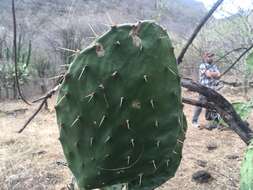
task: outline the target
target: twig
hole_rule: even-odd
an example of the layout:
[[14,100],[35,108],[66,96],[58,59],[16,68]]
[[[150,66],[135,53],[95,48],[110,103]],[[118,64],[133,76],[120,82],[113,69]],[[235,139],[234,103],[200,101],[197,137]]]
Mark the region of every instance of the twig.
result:
[[23,126],[18,132],[19,133],[21,133],[28,125],[40,111],[46,103],[48,98],[52,98],[50,97],[58,90],[59,86],[60,85],[57,85],[44,96],[32,102],[37,102],[41,100],[43,100],[36,111],[33,114],[27,121]]
[[28,125],[39,112],[42,108],[45,103],[46,103],[47,99],[44,99],[42,103],[41,103],[36,111],[36,112],[33,113],[33,114],[23,126],[18,132],[19,133],[21,133]]
[[220,75],[220,78],[223,76],[235,66],[235,64],[239,62],[243,56],[247,54],[253,47],[253,44],[245,50],[231,65]]
[[213,6],[210,10],[201,21],[197,27],[195,29],[193,33],[188,41],[180,53],[177,59],[177,63],[179,64],[181,63],[186,52],[189,47],[192,43],[193,41],[196,37],[199,32],[204,25],[212,15],[214,12],[220,5],[224,0],[218,0]]
[[231,50],[227,52],[223,55],[220,57],[218,58],[220,59],[218,59],[213,62],[218,62],[225,58],[232,53],[235,52],[247,49],[246,47],[242,47],[240,48],[236,48]]
[[59,86],[58,84],[57,86],[56,86],[46,94],[46,95],[39,98],[31,102],[34,103],[35,103],[44,99],[48,99],[49,98],[58,90]]
[[16,29],[16,21],[15,6],[15,2],[16,1],[12,0],[12,8],[13,24],[13,44],[14,50],[13,48],[14,53],[14,57],[15,71],[15,82],[17,86],[18,92],[20,97],[26,104],[31,105],[31,103],[29,103],[23,95],[21,91],[21,90],[18,77],[20,75],[18,75],[17,58],[17,42],[16,37],[17,39],[16,34],[17,34]]
[[236,132],[245,143],[248,144],[253,137],[253,132],[249,127],[247,122],[244,122],[236,112],[231,104],[224,97],[214,90],[206,87],[195,82],[190,79],[182,79],[181,84],[183,87],[189,89],[190,91],[197,92],[202,95],[206,97],[208,103],[203,104],[203,102],[197,102],[193,100],[189,101],[189,98],[186,102],[184,98],[185,103],[189,103],[192,105],[196,104],[195,105],[208,108],[211,107],[215,108],[215,110],[219,113],[222,118],[229,126],[232,130]]

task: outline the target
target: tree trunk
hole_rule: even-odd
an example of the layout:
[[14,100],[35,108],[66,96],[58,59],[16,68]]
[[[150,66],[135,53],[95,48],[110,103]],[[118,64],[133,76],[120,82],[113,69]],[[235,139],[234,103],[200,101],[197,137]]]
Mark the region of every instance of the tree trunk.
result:
[[[42,79],[42,84],[40,86],[42,94],[46,94],[47,92],[47,90],[44,79]],[[45,110],[49,111],[48,102],[46,99],[45,104],[44,106]]]
[[7,86],[3,87],[5,88],[6,98],[7,99],[9,99],[9,90]]
[[13,89],[13,99],[16,100],[17,98],[17,91],[15,78],[14,76]]

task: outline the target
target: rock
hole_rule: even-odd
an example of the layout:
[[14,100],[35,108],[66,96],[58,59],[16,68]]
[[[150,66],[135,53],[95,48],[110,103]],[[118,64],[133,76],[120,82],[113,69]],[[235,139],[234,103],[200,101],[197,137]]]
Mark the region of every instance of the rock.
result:
[[198,183],[208,183],[212,178],[211,174],[208,172],[204,170],[202,170],[195,172],[192,176],[192,180]]
[[55,162],[58,166],[67,166],[67,163],[65,161],[59,160]]
[[42,155],[48,153],[44,150],[40,150],[42,151],[38,151],[31,154],[34,156],[37,156]]
[[207,149],[210,150],[214,150],[218,148],[217,144],[213,143],[208,143],[207,145]]
[[231,154],[233,155],[227,155],[226,158],[230,160],[234,160],[239,158],[239,156],[237,155]]
[[207,161],[201,160],[196,160],[196,164],[199,166],[204,167],[206,167],[207,163]]

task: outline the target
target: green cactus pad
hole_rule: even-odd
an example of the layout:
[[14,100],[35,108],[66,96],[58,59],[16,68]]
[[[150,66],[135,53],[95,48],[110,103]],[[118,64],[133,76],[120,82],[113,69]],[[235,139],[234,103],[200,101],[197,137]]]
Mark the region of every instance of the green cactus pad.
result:
[[187,124],[182,111],[180,80],[172,45],[166,31],[153,22],[146,21],[135,24],[129,24],[114,26],[105,34],[99,38],[88,48],[80,52],[71,65],[61,86],[56,107],[57,118],[60,132],[60,141],[69,167],[76,178],[80,188],[88,189],[99,188],[121,183],[128,183],[128,189],[150,190],[162,184],[175,174],[181,159],[181,153]]
[[242,163],[240,174],[241,175],[240,180],[240,190],[252,190],[253,188],[253,141],[251,141],[250,145],[248,145],[244,158],[244,159]]

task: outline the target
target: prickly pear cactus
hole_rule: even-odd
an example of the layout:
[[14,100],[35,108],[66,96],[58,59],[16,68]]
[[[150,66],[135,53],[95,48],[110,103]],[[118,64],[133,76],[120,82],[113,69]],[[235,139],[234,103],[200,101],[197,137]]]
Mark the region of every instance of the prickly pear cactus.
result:
[[166,31],[153,22],[146,21],[135,24],[127,24],[112,27],[110,31],[97,39],[95,43],[80,53],[72,63],[61,86],[56,107],[57,118],[60,132],[60,141],[69,166],[77,180],[79,187],[85,189],[99,188],[121,183],[128,183],[128,189],[139,190],[151,190],[173,177],[179,165],[186,127],[186,121],[182,111],[180,80],[172,45]]
[[240,183],[240,190],[252,190],[253,188],[253,141],[251,141],[250,146],[249,144],[245,154],[240,173],[241,174]]

